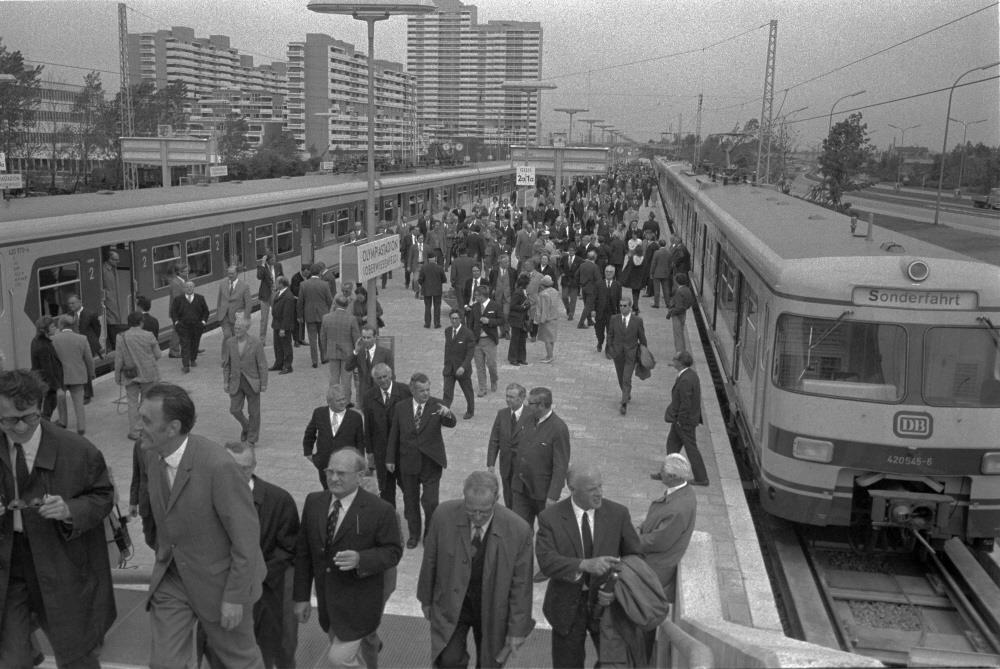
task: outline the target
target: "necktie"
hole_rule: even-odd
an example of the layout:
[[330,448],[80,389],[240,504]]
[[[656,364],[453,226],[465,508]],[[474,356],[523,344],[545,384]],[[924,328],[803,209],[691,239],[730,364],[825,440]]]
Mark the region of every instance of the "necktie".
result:
[[474,534],[471,542],[473,550],[473,556],[477,555],[479,551],[482,547],[482,543],[483,531],[481,526],[475,524],[474,529]]
[[373,364],[373,356],[374,358],[373,350],[369,349],[368,358],[369,365]]
[[231,281],[230,286],[230,292],[232,293],[235,289],[235,281]]
[[337,435],[336,434],[339,428],[340,420],[338,415],[334,412],[332,419],[331,429],[333,435]]
[[326,539],[325,550],[327,559],[332,560],[334,555],[333,546],[333,542],[336,532],[336,530],[342,505],[340,500],[336,499],[333,504],[333,511],[329,514],[326,529]]
[[388,404],[388,400],[389,396],[387,391],[383,391],[382,394],[383,400],[383,404],[387,406]]
[[423,405],[419,404],[416,411],[414,419],[415,428],[419,430],[422,416],[423,409]]
[[511,428],[512,430],[516,427],[517,421],[517,417],[516,413],[512,410],[510,420],[511,424]]
[[[593,539],[588,515],[585,510],[581,521],[584,558],[587,559],[593,557]],[[586,573],[583,577],[585,585],[589,588],[590,580],[590,574]]]
[[[27,485],[28,473],[23,448],[20,443],[15,443],[15,497],[20,498],[23,494]],[[23,522],[20,510],[13,510],[13,527],[16,532],[23,532]]]
[[610,290],[611,286],[611,282],[609,279],[607,282],[607,286]]

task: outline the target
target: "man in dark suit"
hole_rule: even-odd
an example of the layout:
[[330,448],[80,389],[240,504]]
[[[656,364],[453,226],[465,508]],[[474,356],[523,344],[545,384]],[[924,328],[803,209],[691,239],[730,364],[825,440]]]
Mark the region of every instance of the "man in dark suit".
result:
[[266,343],[266,333],[273,300],[276,291],[277,279],[283,276],[283,270],[280,263],[275,263],[275,255],[269,252],[260,260],[256,273],[259,281],[258,296],[260,307],[260,324],[259,337],[262,343]]
[[[73,331],[86,337],[90,348],[91,354],[99,357],[101,353],[100,337],[101,331],[100,319],[97,313],[84,308],[78,295],[70,295],[67,299],[68,313],[74,316],[74,322]],[[93,396],[93,388],[92,381],[88,380],[84,385],[84,404],[89,403]]]
[[495,472],[496,464],[499,456],[500,479],[503,485],[503,499],[505,507],[512,508],[512,479],[516,452],[513,446],[531,415],[531,411],[525,411],[524,404],[527,390],[520,384],[512,383],[507,386],[505,394],[506,408],[498,410],[490,435],[487,454],[487,468],[491,473]]
[[472,332],[468,327],[463,327],[461,312],[454,308],[449,315],[451,326],[446,329],[445,334],[443,377],[443,403],[450,408],[454,397],[454,387],[457,380],[462,390],[467,404],[463,419],[472,419],[475,411],[475,400],[472,384],[472,364],[476,341]]
[[498,265],[491,270],[488,281],[491,289],[491,298],[497,302],[498,308],[502,316],[501,333],[507,339],[510,335],[510,327],[508,321],[511,299],[515,291],[516,273],[510,269],[510,258],[508,254],[504,253],[499,256]]
[[577,254],[575,244],[571,243],[565,253],[560,257],[558,262],[561,275],[561,297],[567,316],[567,320],[573,320],[580,290],[579,285],[579,272],[582,261],[581,257]]
[[270,371],[277,371],[281,374],[287,374],[292,372],[293,358],[293,337],[296,326],[296,299],[289,288],[289,280],[283,276],[278,276],[276,283],[276,293],[273,299],[271,311],[275,361]]
[[416,244],[416,236],[413,232],[413,228],[402,222],[400,236],[400,255],[404,270],[404,287],[409,289],[411,280],[411,267],[409,263],[410,253],[410,249]]
[[591,250],[586,252],[586,258],[580,265],[578,271],[580,294],[584,304],[577,328],[582,329],[594,325],[595,306],[597,287],[601,282],[601,272],[596,263],[596,251]]
[[692,485],[706,486],[709,484],[707,472],[696,442],[696,427],[702,423],[700,381],[697,375],[691,367],[694,359],[688,351],[678,351],[672,359],[671,364],[678,372],[671,394],[671,401],[665,412],[665,421],[671,425],[666,444],[667,454],[679,452],[683,448],[690,462],[694,478]]
[[631,399],[632,379],[638,357],[638,348],[640,344],[646,347],[647,343],[643,322],[640,316],[632,313],[632,299],[630,295],[622,295],[619,300],[620,315],[613,316],[608,326],[607,355],[613,360],[621,393],[620,406],[620,414],[625,415],[627,411],[627,404]]
[[644,520],[638,528],[641,547],[647,563],[658,576],[669,601],[675,601],[677,568],[688,546],[696,524],[697,497],[692,487],[687,484],[692,475],[690,464],[684,454],[674,453],[666,456],[660,470],[655,476],[663,483],[665,490],[663,496],[652,502]]
[[305,501],[295,555],[293,594],[295,616],[300,623],[307,623],[311,612],[310,597],[315,582],[319,624],[331,641],[326,660],[334,667],[377,667],[378,643],[377,633],[386,600],[384,573],[398,564],[402,551],[398,522],[393,508],[383,500],[359,487],[366,468],[365,456],[349,447],[334,454],[327,466],[328,490],[310,493]]
[[366,443],[362,416],[358,411],[349,408],[346,393],[339,384],[329,384],[327,392],[327,405],[315,408],[305,431],[302,444],[304,456],[311,461],[318,471],[321,484],[325,491],[327,484],[326,467],[332,453],[347,447],[355,448],[360,452],[364,452]]
[[159,383],[145,391],[140,410],[143,442],[149,446],[146,456],[148,483],[146,490],[153,523],[149,534],[156,557],[150,581],[148,604],[151,627],[151,667],[185,667],[192,654],[191,628],[196,621],[205,631],[207,643],[223,666],[262,667],[262,659],[254,638],[252,608],[260,596],[266,569],[260,546],[260,525],[251,492],[237,464],[219,444],[189,433],[196,420],[195,404],[185,390],[172,384]]
[[308,337],[313,368],[317,368],[320,358],[320,329],[323,318],[329,313],[333,302],[333,296],[327,283],[320,276],[325,268],[322,264],[318,263],[312,266],[309,278],[300,284],[299,293],[299,301],[303,319]]
[[670,256],[669,263],[671,278],[671,297],[676,289],[673,279],[676,275],[682,273],[689,274],[691,267],[691,259],[690,252],[684,244],[680,236],[672,233],[671,237]]
[[601,351],[605,342],[606,334],[613,315],[619,312],[619,305],[622,300],[622,288],[618,281],[614,280],[615,272],[614,267],[608,266],[604,268],[604,280],[596,284],[593,315],[595,335],[597,339],[596,351]]
[[396,473],[388,471],[386,467],[387,449],[391,422],[396,404],[410,398],[410,390],[406,385],[394,383],[393,370],[387,363],[376,363],[372,369],[373,385],[368,389],[363,411],[366,441],[366,452],[374,456],[374,465],[381,498],[390,503],[395,509],[397,481]]
[[[476,299],[476,290],[481,286],[487,287],[488,283],[488,278],[483,275],[480,265],[474,265],[472,268],[472,276],[462,284],[460,304],[460,310],[463,314],[463,318],[468,319],[468,315],[475,303]],[[471,327],[471,322],[466,323]]]
[[466,252],[455,258],[451,265],[450,275],[450,279],[452,286],[456,292],[455,296],[458,303],[458,308],[464,319],[465,309],[470,300],[470,295],[466,293],[470,286],[470,282],[473,278],[475,273],[473,268],[478,267],[473,251],[466,250]]
[[524,426],[512,436],[512,449],[515,454],[512,482],[512,509],[531,525],[541,511],[557,502],[561,495],[571,454],[570,434],[567,425],[552,409],[552,394],[549,388],[537,387],[530,390],[528,403],[530,415],[524,419]]
[[[189,273],[189,269],[187,265],[181,263],[177,263],[168,269],[169,283],[170,305],[178,297],[185,294],[185,287]],[[179,333],[176,329],[173,329],[170,337],[170,347],[169,358],[181,358],[182,356]]]
[[428,526],[434,510],[438,504],[440,480],[447,461],[441,426],[453,428],[457,422],[455,416],[445,404],[430,395],[430,382],[425,374],[418,372],[411,375],[410,386],[412,400],[397,402],[391,422],[385,466],[389,472],[395,472],[403,490],[404,514],[409,530],[407,548],[415,548],[421,539],[421,506],[424,514],[424,529]]
[[189,281],[185,283],[185,293],[175,298],[170,304],[170,318],[179,337],[181,348],[182,368],[185,373],[189,372],[191,366],[195,366],[199,349],[200,340],[209,316],[209,310],[203,296],[195,293],[195,284]]
[[160,327],[159,322],[155,317],[150,314],[152,306],[148,297],[140,295],[135,299],[137,308],[142,313],[142,329],[148,331],[153,334],[153,338],[158,340],[159,331]]
[[585,645],[588,630],[600,658],[600,633],[589,624],[596,607],[610,605],[614,600],[614,592],[601,592],[601,586],[625,555],[641,555],[640,543],[626,506],[602,498],[602,475],[595,467],[571,466],[567,478],[571,496],[541,512],[536,540],[536,553],[541,572],[549,578],[543,605],[543,613],[552,627],[552,665],[555,669],[584,667]]
[[437,264],[437,257],[433,254],[427,254],[425,262],[421,268],[418,282],[424,299],[424,328],[431,328],[432,308],[433,305],[433,321],[435,329],[441,327],[440,319],[441,303],[443,292],[443,286],[447,281],[446,275],[443,268]]
[[498,386],[497,357],[496,351],[499,340],[499,329],[502,319],[497,303],[489,298],[490,288],[485,285],[477,287],[475,296],[476,302],[472,308],[471,319],[473,336],[476,342],[474,350],[474,359],[477,372],[478,384],[478,396],[483,398],[487,393],[487,374],[490,382],[490,391],[495,392]]
[[300,296],[300,292],[301,284],[309,278],[310,272],[310,265],[303,264],[299,272],[294,274],[289,283],[289,287],[296,300],[296,328],[293,334],[293,342],[296,347],[305,344],[305,326],[303,312],[302,310],[303,306]]
[[33,372],[13,370],[0,373],[0,485],[6,504],[25,501],[26,510],[7,510],[0,518],[0,613],[3,619],[0,640],[0,667],[31,668],[36,651],[32,647],[32,632],[38,625],[45,631],[60,667],[98,668],[102,640],[117,616],[103,519],[113,510],[114,492],[102,453],[87,440],[40,418],[46,391],[45,383]]
[[361,334],[352,356],[347,362],[346,369],[357,373],[357,401],[356,408],[363,412],[368,393],[373,384],[372,371],[377,364],[384,364],[394,368],[393,352],[384,346],[378,346],[374,328],[366,324],[359,329]]
[[220,284],[217,298],[216,317],[220,324],[223,336],[223,345],[233,334],[234,324],[240,312],[248,322],[252,314],[252,300],[248,284],[238,278],[238,268],[233,264],[226,269],[226,277]]

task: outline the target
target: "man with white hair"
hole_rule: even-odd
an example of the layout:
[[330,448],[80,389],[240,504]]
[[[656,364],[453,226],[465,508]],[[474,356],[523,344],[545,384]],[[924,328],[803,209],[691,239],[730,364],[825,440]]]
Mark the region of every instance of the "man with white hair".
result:
[[691,465],[682,453],[672,453],[665,457],[659,472],[652,474],[651,477],[662,482],[665,488],[663,496],[653,501],[645,518],[638,529],[641,546],[648,564],[658,576],[668,599],[673,603],[676,593],[677,567],[689,544],[696,522],[697,499],[694,490],[688,483],[692,476]]

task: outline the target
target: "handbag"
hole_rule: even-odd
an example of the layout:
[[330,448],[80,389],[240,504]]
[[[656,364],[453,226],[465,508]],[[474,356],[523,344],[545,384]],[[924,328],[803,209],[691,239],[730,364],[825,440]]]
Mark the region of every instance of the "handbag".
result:
[[642,366],[649,370],[655,369],[656,361],[646,345],[639,344],[639,360]]

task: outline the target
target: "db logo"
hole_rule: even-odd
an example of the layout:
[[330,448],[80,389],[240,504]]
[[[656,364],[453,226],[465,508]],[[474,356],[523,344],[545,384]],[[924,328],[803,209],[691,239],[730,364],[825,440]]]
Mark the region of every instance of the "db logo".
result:
[[920,412],[898,412],[894,415],[893,424],[893,431],[896,436],[902,438],[912,438],[925,439],[931,437],[933,430],[933,420],[931,414]]

